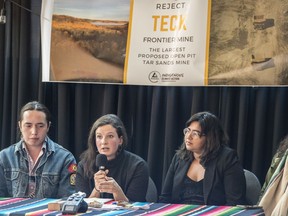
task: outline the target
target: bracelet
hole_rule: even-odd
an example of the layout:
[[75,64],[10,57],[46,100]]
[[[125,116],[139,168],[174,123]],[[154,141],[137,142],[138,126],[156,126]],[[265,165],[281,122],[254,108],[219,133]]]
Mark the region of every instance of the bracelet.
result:
[[94,190],[95,188],[96,192],[101,193],[96,187],[95,185]]

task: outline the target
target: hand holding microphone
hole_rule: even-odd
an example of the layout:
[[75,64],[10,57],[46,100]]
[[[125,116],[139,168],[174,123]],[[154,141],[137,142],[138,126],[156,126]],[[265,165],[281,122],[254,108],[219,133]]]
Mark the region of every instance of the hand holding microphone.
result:
[[101,182],[107,181],[107,177],[106,174],[108,173],[108,169],[106,172],[105,169],[106,165],[108,160],[107,161],[107,156],[103,154],[98,154],[96,157],[96,167],[100,168],[98,172],[94,174],[95,190],[99,192],[100,192],[99,186]]
[[108,161],[106,155],[102,154],[98,154],[96,157],[96,165],[99,169],[99,171],[98,172],[94,174],[95,190],[100,193],[100,197],[104,198],[103,197],[103,192],[113,194],[114,200],[117,200],[128,201],[128,200],[123,191],[119,185],[112,177],[108,177],[107,174],[108,174],[108,170],[106,170],[106,165]]

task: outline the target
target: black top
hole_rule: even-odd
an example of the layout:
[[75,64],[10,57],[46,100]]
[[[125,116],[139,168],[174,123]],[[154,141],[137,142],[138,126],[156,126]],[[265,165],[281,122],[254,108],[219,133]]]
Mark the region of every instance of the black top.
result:
[[[236,152],[230,148],[226,147],[223,147],[216,158],[206,164],[203,182],[203,187],[204,203],[207,205],[227,205],[231,206],[241,204],[246,204],[245,196],[246,192],[246,182],[243,168],[239,160]],[[158,202],[171,203],[182,203],[180,193],[186,175],[192,160],[181,160],[177,154],[175,154],[169,168],[162,188],[162,192]]]
[[180,193],[180,198],[181,196],[182,203],[186,204],[190,204],[192,203],[196,205],[204,205],[203,186],[203,179],[197,182],[191,179],[186,175],[184,179],[184,184]]
[[[130,152],[124,150],[114,159],[108,161],[105,168],[109,170],[108,176],[114,178],[119,185],[122,189],[124,193],[130,201],[146,201],[145,198],[147,190],[149,178],[148,166],[146,162],[142,158],[137,155]],[[89,196],[94,188],[94,176],[90,176],[88,179],[84,174],[83,165],[83,161],[81,160],[78,165],[77,169],[76,178],[76,191],[84,192]],[[113,198],[113,195],[104,193],[104,198]],[[96,172],[99,170],[95,170],[95,174]]]

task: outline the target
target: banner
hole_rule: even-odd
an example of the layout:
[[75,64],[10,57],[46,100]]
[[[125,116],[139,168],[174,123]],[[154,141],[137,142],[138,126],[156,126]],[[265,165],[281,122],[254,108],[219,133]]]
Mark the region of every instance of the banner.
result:
[[195,1],[187,0],[178,1],[156,0],[152,1],[134,0],[131,6],[130,23],[127,51],[124,83],[135,84],[154,85],[204,85],[207,80],[209,37],[210,2],[207,0]]
[[75,82],[170,86],[216,86],[220,85],[245,86],[276,86],[288,84],[288,48],[287,44],[288,28],[288,2],[281,0],[270,1],[266,0],[215,1],[207,0],[121,0],[117,1],[113,0],[42,0],[41,25],[42,57],[42,81],[47,82]]

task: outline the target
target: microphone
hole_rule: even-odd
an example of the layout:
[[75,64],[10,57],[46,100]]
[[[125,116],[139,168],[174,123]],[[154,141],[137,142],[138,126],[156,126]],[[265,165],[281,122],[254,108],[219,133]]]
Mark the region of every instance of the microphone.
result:
[[107,161],[107,156],[103,154],[98,154],[96,157],[96,167],[99,167],[99,170],[103,170],[103,171],[105,170],[105,166],[106,166],[108,159]]
[[[107,161],[107,156],[103,154],[98,154],[96,157],[96,167],[99,167],[99,170],[105,171],[105,167],[107,163],[108,159]],[[100,193],[100,198],[104,198],[104,194],[102,193]]]

